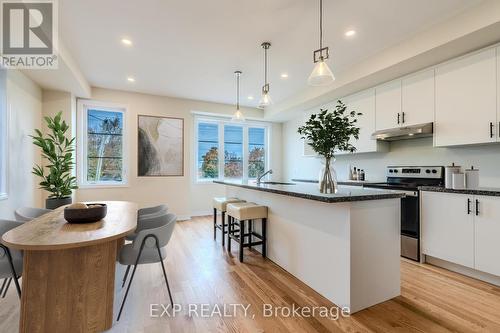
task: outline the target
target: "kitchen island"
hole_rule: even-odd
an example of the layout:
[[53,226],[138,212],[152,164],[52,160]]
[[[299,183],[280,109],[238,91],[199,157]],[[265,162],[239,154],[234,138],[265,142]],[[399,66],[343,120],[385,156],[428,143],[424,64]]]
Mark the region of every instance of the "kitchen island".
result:
[[400,199],[405,194],[371,189],[340,187],[336,194],[320,194],[317,184],[263,184],[258,185],[254,182],[214,181],[225,186],[226,197],[237,197],[244,200],[268,206],[269,210],[267,229],[267,257],[338,306],[347,308],[353,313],[400,295]]

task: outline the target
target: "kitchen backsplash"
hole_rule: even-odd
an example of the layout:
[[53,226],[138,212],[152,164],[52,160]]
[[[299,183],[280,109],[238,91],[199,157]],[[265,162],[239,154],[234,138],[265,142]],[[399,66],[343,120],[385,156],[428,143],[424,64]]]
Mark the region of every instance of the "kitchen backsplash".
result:
[[[480,170],[480,186],[493,187],[500,187],[500,144],[447,148],[434,148],[432,144],[432,138],[416,139],[391,142],[389,152],[385,153],[373,153],[344,155],[338,156],[334,165],[339,180],[344,180],[348,178],[348,170],[349,164],[365,170],[367,181],[385,181],[385,168],[389,165],[436,165],[446,166],[454,162],[465,169],[471,166]],[[296,132],[296,121],[289,121],[283,125],[283,142],[288,143],[284,146],[283,159],[284,174],[287,179],[296,178],[317,179],[321,165],[321,159],[313,157],[303,157],[302,143]]]

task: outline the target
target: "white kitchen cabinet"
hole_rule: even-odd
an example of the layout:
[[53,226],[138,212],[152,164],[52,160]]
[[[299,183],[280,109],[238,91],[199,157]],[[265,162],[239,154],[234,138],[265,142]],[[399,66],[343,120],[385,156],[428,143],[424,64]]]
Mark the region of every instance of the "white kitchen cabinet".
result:
[[474,232],[475,238],[475,269],[492,274],[500,276],[500,198],[492,196],[474,196],[474,224],[475,228]]
[[497,113],[496,52],[495,48],[490,48],[441,65],[436,68],[435,81],[435,146],[449,146],[496,142]]
[[458,194],[431,192],[427,192],[423,191],[421,198],[421,232],[422,252],[427,255],[455,263],[464,266],[474,268],[474,229],[473,200],[472,196]]
[[496,50],[497,70],[497,126],[498,124],[497,131],[497,141],[499,141],[500,143],[500,47],[497,47]]
[[433,122],[434,120],[435,94],[435,85],[434,69],[430,69],[415,74],[402,79],[402,99],[401,122],[401,126],[407,126]]
[[[341,100],[346,104],[348,112],[352,110],[358,113],[363,113],[358,118],[357,126],[360,128],[359,139],[351,142],[356,148],[357,153],[375,152],[382,151],[387,151],[388,147],[386,143],[375,140],[371,138],[372,133],[375,132],[375,89],[369,89],[346,97]],[[346,152],[339,152],[339,154],[346,154]]]
[[376,87],[376,130],[380,130],[398,127],[402,123],[401,98],[402,94],[401,80],[395,80]]
[[[373,88],[339,99],[346,105],[348,111],[354,111],[357,113],[362,113],[362,115],[357,117],[358,121],[356,125],[360,128],[359,139],[355,139],[351,142],[356,148],[356,153],[383,152],[387,152],[389,147],[387,142],[382,142],[372,139],[371,136],[375,130],[375,89]],[[318,156],[317,155],[308,144],[304,141],[303,155],[306,156]],[[337,106],[337,99],[336,101],[323,105],[321,108],[331,110]],[[338,151],[335,155],[344,155],[351,154],[350,152]],[[304,118],[304,122],[308,119],[313,112],[308,112]],[[318,113],[320,108],[317,109]]]

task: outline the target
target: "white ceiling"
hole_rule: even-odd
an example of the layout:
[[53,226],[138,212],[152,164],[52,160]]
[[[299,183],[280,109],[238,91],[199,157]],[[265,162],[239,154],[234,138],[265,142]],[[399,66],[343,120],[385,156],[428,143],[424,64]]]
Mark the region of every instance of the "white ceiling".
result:
[[[269,50],[271,94],[274,102],[279,102],[305,88],[307,77],[312,69],[312,51],[318,47],[318,1],[314,0],[182,0],[105,0],[65,0],[59,2],[61,39],[92,86],[234,104],[235,92],[233,70],[242,70],[242,105],[257,106],[263,78],[263,53],[259,43],[268,40],[273,44]],[[472,6],[479,4],[482,0],[324,0],[324,44],[330,47],[332,56],[330,63],[334,72],[338,73],[358,62],[415,34],[451,17]],[[357,31],[355,38],[346,39],[342,33],[351,28]],[[120,41],[125,36],[133,41],[133,47],[124,47]],[[287,81],[280,78],[282,71],[289,74]],[[127,82],[127,76],[133,76],[136,81],[132,83]],[[247,99],[248,94],[256,97],[252,102]]]

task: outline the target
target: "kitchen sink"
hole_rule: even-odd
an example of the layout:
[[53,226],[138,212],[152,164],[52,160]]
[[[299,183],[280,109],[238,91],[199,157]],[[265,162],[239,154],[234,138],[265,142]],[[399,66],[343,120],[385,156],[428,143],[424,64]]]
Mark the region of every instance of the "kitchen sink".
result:
[[295,183],[281,182],[266,181],[262,181],[261,184],[274,185],[296,185]]

